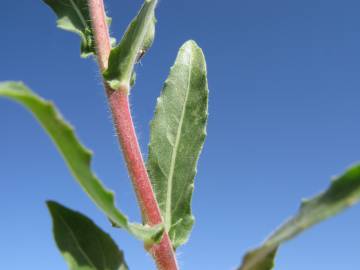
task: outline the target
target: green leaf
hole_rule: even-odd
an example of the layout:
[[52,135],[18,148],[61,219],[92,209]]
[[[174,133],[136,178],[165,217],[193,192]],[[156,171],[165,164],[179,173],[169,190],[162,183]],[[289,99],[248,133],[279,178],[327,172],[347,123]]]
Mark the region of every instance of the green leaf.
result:
[[109,235],[100,229],[92,220],[80,213],[65,207],[54,201],[48,201],[47,205],[53,220],[53,233],[58,247],[68,264],[70,270],[127,270],[128,268],[124,259],[123,253]]
[[134,66],[142,55],[147,51],[153,42],[155,33],[155,17],[154,13],[157,2],[157,0],[145,0],[145,1],[140,11],[130,24],[127,29],[120,43],[110,52],[108,68],[103,74],[104,77],[112,88],[116,90],[120,88],[123,84],[128,90],[129,88]]
[[[55,13],[58,17],[57,22],[57,26],[62,29],[68,31],[76,33],[80,36],[81,40],[81,57],[87,57],[92,54],[96,54],[95,45],[94,41],[90,15],[87,0],[43,0]],[[111,18],[107,18],[107,22],[109,26],[111,22]]]
[[356,165],[347,170],[344,174],[334,179],[330,186],[326,191],[311,199],[303,202],[298,213],[278,229],[264,242],[262,246],[247,253],[244,258],[242,265],[238,270],[269,270],[273,268],[275,255],[278,248],[282,243],[296,236],[308,228],[322,221],[335,215],[358,202],[360,199],[360,165]]
[[5,82],[0,84],[0,95],[11,99],[18,102],[32,112],[35,117],[46,131],[57,147],[74,177],[97,206],[114,222],[119,226],[123,228],[141,240],[148,242],[161,240],[163,230],[162,226],[154,227],[150,227],[139,224],[130,223],[125,215],[118,210],[115,205],[114,193],[106,189],[91,170],[91,163],[92,153],[80,143],[75,134],[73,129],[62,117],[51,102],[45,100],[33,93],[24,84],[17,82]]
[[139,62],[150,48],[152,45],[154,41],[155,35],[155,31],[156,19],[154,16],[153,19],[149,26],[149,27],[146,34],[144,38],[143,44],[138,53],[136,58],[136,62]]
[[175,248],[186,242],[190,234],[194,219],[191,213],[191,199],[194,186],[194,180],[197,162],[206,136],[206,127],[208,112],[208,90],[205,58],[201,50],[194,41],[188,41],[180,48],[177,58],[163,89],[161,95],[158,99],[154,119],[151,124],[151,137],[149,147],[149,154],[147,166],[155,193],[164,219],[166,229]]

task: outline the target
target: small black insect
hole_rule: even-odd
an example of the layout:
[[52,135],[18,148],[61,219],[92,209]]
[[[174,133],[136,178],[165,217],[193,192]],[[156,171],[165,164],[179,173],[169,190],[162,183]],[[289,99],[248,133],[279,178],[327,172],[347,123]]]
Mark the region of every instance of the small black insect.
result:
[[141,49],[138,53],[136,59],[136,63],[139,63],[146,53],[148,51],[144,49]]

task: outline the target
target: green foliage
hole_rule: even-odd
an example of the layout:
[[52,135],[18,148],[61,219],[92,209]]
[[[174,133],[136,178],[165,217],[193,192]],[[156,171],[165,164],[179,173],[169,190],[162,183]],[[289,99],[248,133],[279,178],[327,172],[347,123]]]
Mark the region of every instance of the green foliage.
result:
[[[57,26],[61,29],[76,33],[80,36],[81,40],[81,57],[87,57],[92,54],[96,54],[90,16],[88,7],[87,0],[43,0],[55,13],[58,17],[57,22]],[[107,18],[108,26],[111,22],[111,18]]]
[[311,199],[303,202],[298,213],[278,229],[266,240],[262,246],[247,253],[244,258],[243,263],[239,270],[269,270],[273,268],[275,255],[278,248],[282,243],[296,236],[308,228],[326,219],[335,215],[356,203],[360,200],[360,165],[356,165],[347,170],[344,174],[334,179],[330,186],[326,191]]
[[47,205],[51,214],[53,222],[53,230],[55,239],[58,247],[68,264],[70,270],[127,270],[128,268],[124,260],[123,252],[120,250],[110,236],[94,224],[92,220],[80,213],[72,210],[52,201],[48,201]]
[[164,88],[158,100],[154,118],[151,125],[151,138],[149,146],[149,155],[147,166],[153,186],[164,220],[166,229],[175,248],[187,241],[194,221],[191,211],[191,199],[194,186],[194,180],[198,158],[203,145],[206,134],[206,125],[208,113],[208,88],[206,74],[206,65],[203,53],[194,41],[187,41],[180,49],[174,65],[165,83]]
[[[117,209],[113,192],[106,189],[91,169],[92,153],[79,142],[72,127],[63,119],[52,103],[38,96],[21,83],[15,82],[0,83],[0,96],[6,97],[20,103],[32,113],[52,139],[76,180],[93,201],[106,215],[115,227],[121,227],[145,243],[146,248],[161,240],[165,229],[168,233],[174,249],[185,243],[189,237],[194,221],[191,209],[191,202],[198,159],[205,139],[208,113],[208,90],[206,64],[202,51],[194,41],[188,41],[180,49],[157,103],[154,119],[151,124],[151,132],[147,167],[164,223],[154,227],[129,222],[127,217]],[[312,226],[337,214],[360,200],[360,165],[356,165],[334,180],[326,191],[315,197],[302,203],[298,213],[278,229],[259,247],[248,252],[238,270],[271,270],[274,266],[274,260],[279,246]],[[86,217],[55,202],[47,202],[53,220],[55,240],[71,270],[128,270],[122,253],[111,238]],[[110,53],[108,67],[103,73],[104,78],[111,88],[118,90],[123,87],[127,90],[135,83],[136,76],[134,68],[152,45],[155,35],[155,10],[158,0],[145,0],[139,12],[129,25],[121,41]],[[79,34],[81,41],[81,56],[85,57],[96,53],[89,9],[87,0],[42,0],[57,14],[57,27]],[[172,255],[172,250],[158,249],[154,258],[162,260]],[[112,19],[107,18],[108,26]]]
[[144,38],[143,44],[138,53],[136,60],[136,62],[139,62],[145,54],[151,47],[154,41],[155,35],[156,26],[155,28],[156,23],[156,19],[155,16],[154,16],[151,23],[150,22],[149,27],[146,34]]
[[147,51],[153,42],[155,34],[155,17],[154,13],[157,2],[157,0],[145,0],[145,1],[140,11],[130,24],[119,44],[113,49],[111,51],[109,59],[108,69],[102,74],[112,88],[116,90],[122,85],[126,85],[127,90],[130,86],[131,78],[133,73],[134,67],[138,60],[140,55]]
[[159,241],[162,235],[163,230],[161,226],[151,228],[140,224],[130,223],[125,215],[118,210],[115,205],[114,193],[106,189],[91,170],[91,161],[92,155],[90,151],[81,144],[75,134],[73,129],[62,117],[51,102],[45,100],[30,91],[26,86],[21,83],[15,82],[0,83],[0,96],[6,97],[18,102],[32,112],[35,117],[46,131],[54,142],[69,168],[74,177],[97,206],[114,222],[119,226],[123,228],[138,238],[142,240],[150,242],[155,241]]

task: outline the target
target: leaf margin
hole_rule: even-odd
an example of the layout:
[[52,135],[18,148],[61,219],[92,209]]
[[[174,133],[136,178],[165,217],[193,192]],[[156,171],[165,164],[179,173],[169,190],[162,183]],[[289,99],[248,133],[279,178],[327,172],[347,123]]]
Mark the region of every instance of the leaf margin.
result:
[[153,43],[155,32],[155,25],[156,21],[155,16],[155,10],[158,0],[145,0],[140,10],[133,20],[129,24],[120,42],[111,51],[109,56],[108,67],[102,74],[110,87],[114,90],[119,90],[120,86],[125,86],[125,89],[129,89],[135,82],[131,82],[134,72],[134,67],[138,60],[139,54],[144,49],[148,50]]
[[[56,21],[57,28],[74,33],[79,35],[81,40],[80,49],[80,55],[82,58],[86,58],[92,55],[96,55],[96,51],[95,47],[94,36],[91,23],[90,12],[88,8],[88,5],[86,0],[62,0],[63,4],[58,0],[42,0],[55,14],[57,18]],[[82,23],[82,28],[78,27],[74,21],[72,17],[71,13],[77,14],[77,18]],[[106,16],[106,22],[109,28],[110,27],[112,19]],[[64,10],[64,6],[67,4],[63,1],[67,1],[70,3],[69,10]],[[111,46],[116,42],[115,38],[111,37]]]
[[[360,201],[360,164],[354,164],[337,177],[333,178],[329,186],[326,190],[311,198],[303,200],[300,206],[298,213],[291,218],[277,229],[262,245],[249,251],[244,255],[242,263],[237,270],[272,270],[275,264],[274,261],[279,247],[284,243],[299,235],[306,230],[340,213],[350,207],[354,205]],[[313,221],[300,223],[296,226],[297,222],[303,218],[307,211],[314,211],[319,214],[311,220]],[[326,204],[334,203],[334,206],[330,212]],[[291,227],[295,223],[295,228],[291,231],[286,230]],[[319,209],[316,209],[318,202],[320,206]],[[354,184],[356,188],[352,189],[352,188]],[[323,203],[324,207],[321,207],[321,203]],[[325,212],[323,208],[327,209]]]
[[[98,226],[88,217],[84,214],[64,206],[55,201],[49,200],[46,203],[48,210],[52,219],[52,226],[53,236],[57,246],[71,270],[82,270],[84,266],[80,266],[79,257],[83,257],[92,265],[91,270],[129,270],[125,260],[123,251],[120,249],[110,235],[104,231]],[[107,256],[111,255],[112,256],[117,257],[116,268],[99,268],[94,264],[92,256],[90,259],[79,240],[89,238],[89,235],[84,235],[84,226],[87,233],[90,228],[93,235],[100,236],[101,240],[96,241],[100,249],[105,243],[111,250],[111,252],[106,252]],[[77,255],[69,249],[67,251],[62,241],[64,241],[64,236],[59,234],[62,228],[65,228],[70,231],[69,235],[74,238],[75,246],[80,250],[81,256]],[[80,223],[73,224],[73,226],[68,223],[80,222],[81,226],[81,235],[74,233],[72,227],[78,227]],[[91,241],[91,245],[95,245],[95,241]],[[67,225],[65,226],[61,227],[60,223]],[[84,248],[89,248],[88,243]],[[64,214],[69,217],[68,218],[64,218]],[[110,266],[107,262],[105,265]],[[62,222],[56,222],[60,220]]]
[[[208,112],[208,97],[209,93],[208,86],[206,61],[203,52],[196,42],[192,40],[189,40],[180,47],[175,61],[165,82],[156,106],[155,113],[150,125],[150,136],[148,160],[146,165],[152,184],[156,196],[159,203],[161,212],[164,219],[164,226],[168,232],[174,248],[175,249],[184,244],[188,241],[195,219],[191,211],[192,194],[194,187],[194,181],[197,171],[198,161],[205,141]],[[191,58],[190,62],[197,62],[190,67],[188,72],[191,77],[187,78],[190,84],[193,77],[196,77],[194,71],[198,72],[200,77],[203,81],[198,83],[203,83],[203,89],[189,89],[189,92],[202,91],[202,100],[205,105],[197,116],[202,125],[201,131],[198,135],[198,145],[195,150],[193,163],[191,169],[193,173],[191,181],[190,181],[185,199],[188,203],[188,208],[186,208],[185,213],[182,218],[177,218],[176,223],[168,222],[175,213],[169,213],[172,209],[164,210],[161,192],[162,186],[167,186],[167,183],[159,184],[155,172],[157,166],[161,167],[158,162],[158,158],[156,152],[153,148],[153,141],[157,131],[161,125],[163,120],[159,119],[165,98],[166,99],[170,98],[166,95],[172,91],[170,84],[172,79],[177,76],[176,71],[187,64],[183,61],[188,57]],[[183,110],[184,115],[188,105],[186,99]],[[183,226],[182,233],[178,233],[182,230],[179,225]],[[173,169],[175,171],[175,164]]]
[[[91,169],[91,164],[92,152],[82,145],[75,134],[74,128],[66,121],[65,121],[60,113],[55,107],[53,103],[42,98],[29,89],[26,85],[21,82],[6,81],[0,83],[0,96],[5,97],[19,103],[29,110],[47,133],[63,158],[69,170],[78,183],[99,209],[120,227],[124,229],[138,239],[147,243],[158,243],[162,238],[164,228],[162,224],[151,227],[147,225],[129,222],[127,217],[115,207],[115,200],[114,193],[103,186],[101,182],[95,175]],[[59,125],[65,135],[67,135],[68,142],[71,141],[72,147],[65,150],[61,139],[55,137],[59,135],[53,130],[55,124]],[[63,152],[65,151],[75,151],[81,161],[82,168],[74,167],[71,160],[72,156]],[[46,124],[41,115],[42,110],[45,110],[53,121]],[[35,102],[35,104],[40,105],[40,113],[36,107],[26,104],[29,102]],[[88,174],[85,177],[81,174]],[[101,192],[97,194],[96,190]]]

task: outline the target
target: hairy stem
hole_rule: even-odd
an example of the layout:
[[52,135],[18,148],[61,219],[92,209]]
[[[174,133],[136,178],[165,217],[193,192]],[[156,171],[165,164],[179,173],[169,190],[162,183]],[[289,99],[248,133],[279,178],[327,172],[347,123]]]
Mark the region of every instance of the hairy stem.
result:
[[94,40],[96,47],[97,58],[101,73],[102,72],[107,69],[108,64],[108,60],[111,48],[110,42],[110,38],[107,24],[103,0],[88,0],[88,2],[90,13],[92,28],[93,28]]
[[[114,124],[127,166],[136,194],[141,210],[144,221],[150,225],[155,225],[163,222],[160,212],[143,159],[134,127],[131,115],[128,96],[129,89],[123,89],[124,87],[114,91],[104,82],[108,100],[112,113]],[[88,2],[96,47],[97,58],[101,73],[107,68],[110,51],[110,39],[108,29],[105,18],[105,13],[103,0],[88,0]],[[147,248],[154,258],[159,270],[178,270],[176,258],[171,242],[166,231],[163,238],[159,244],[155,244]]]

